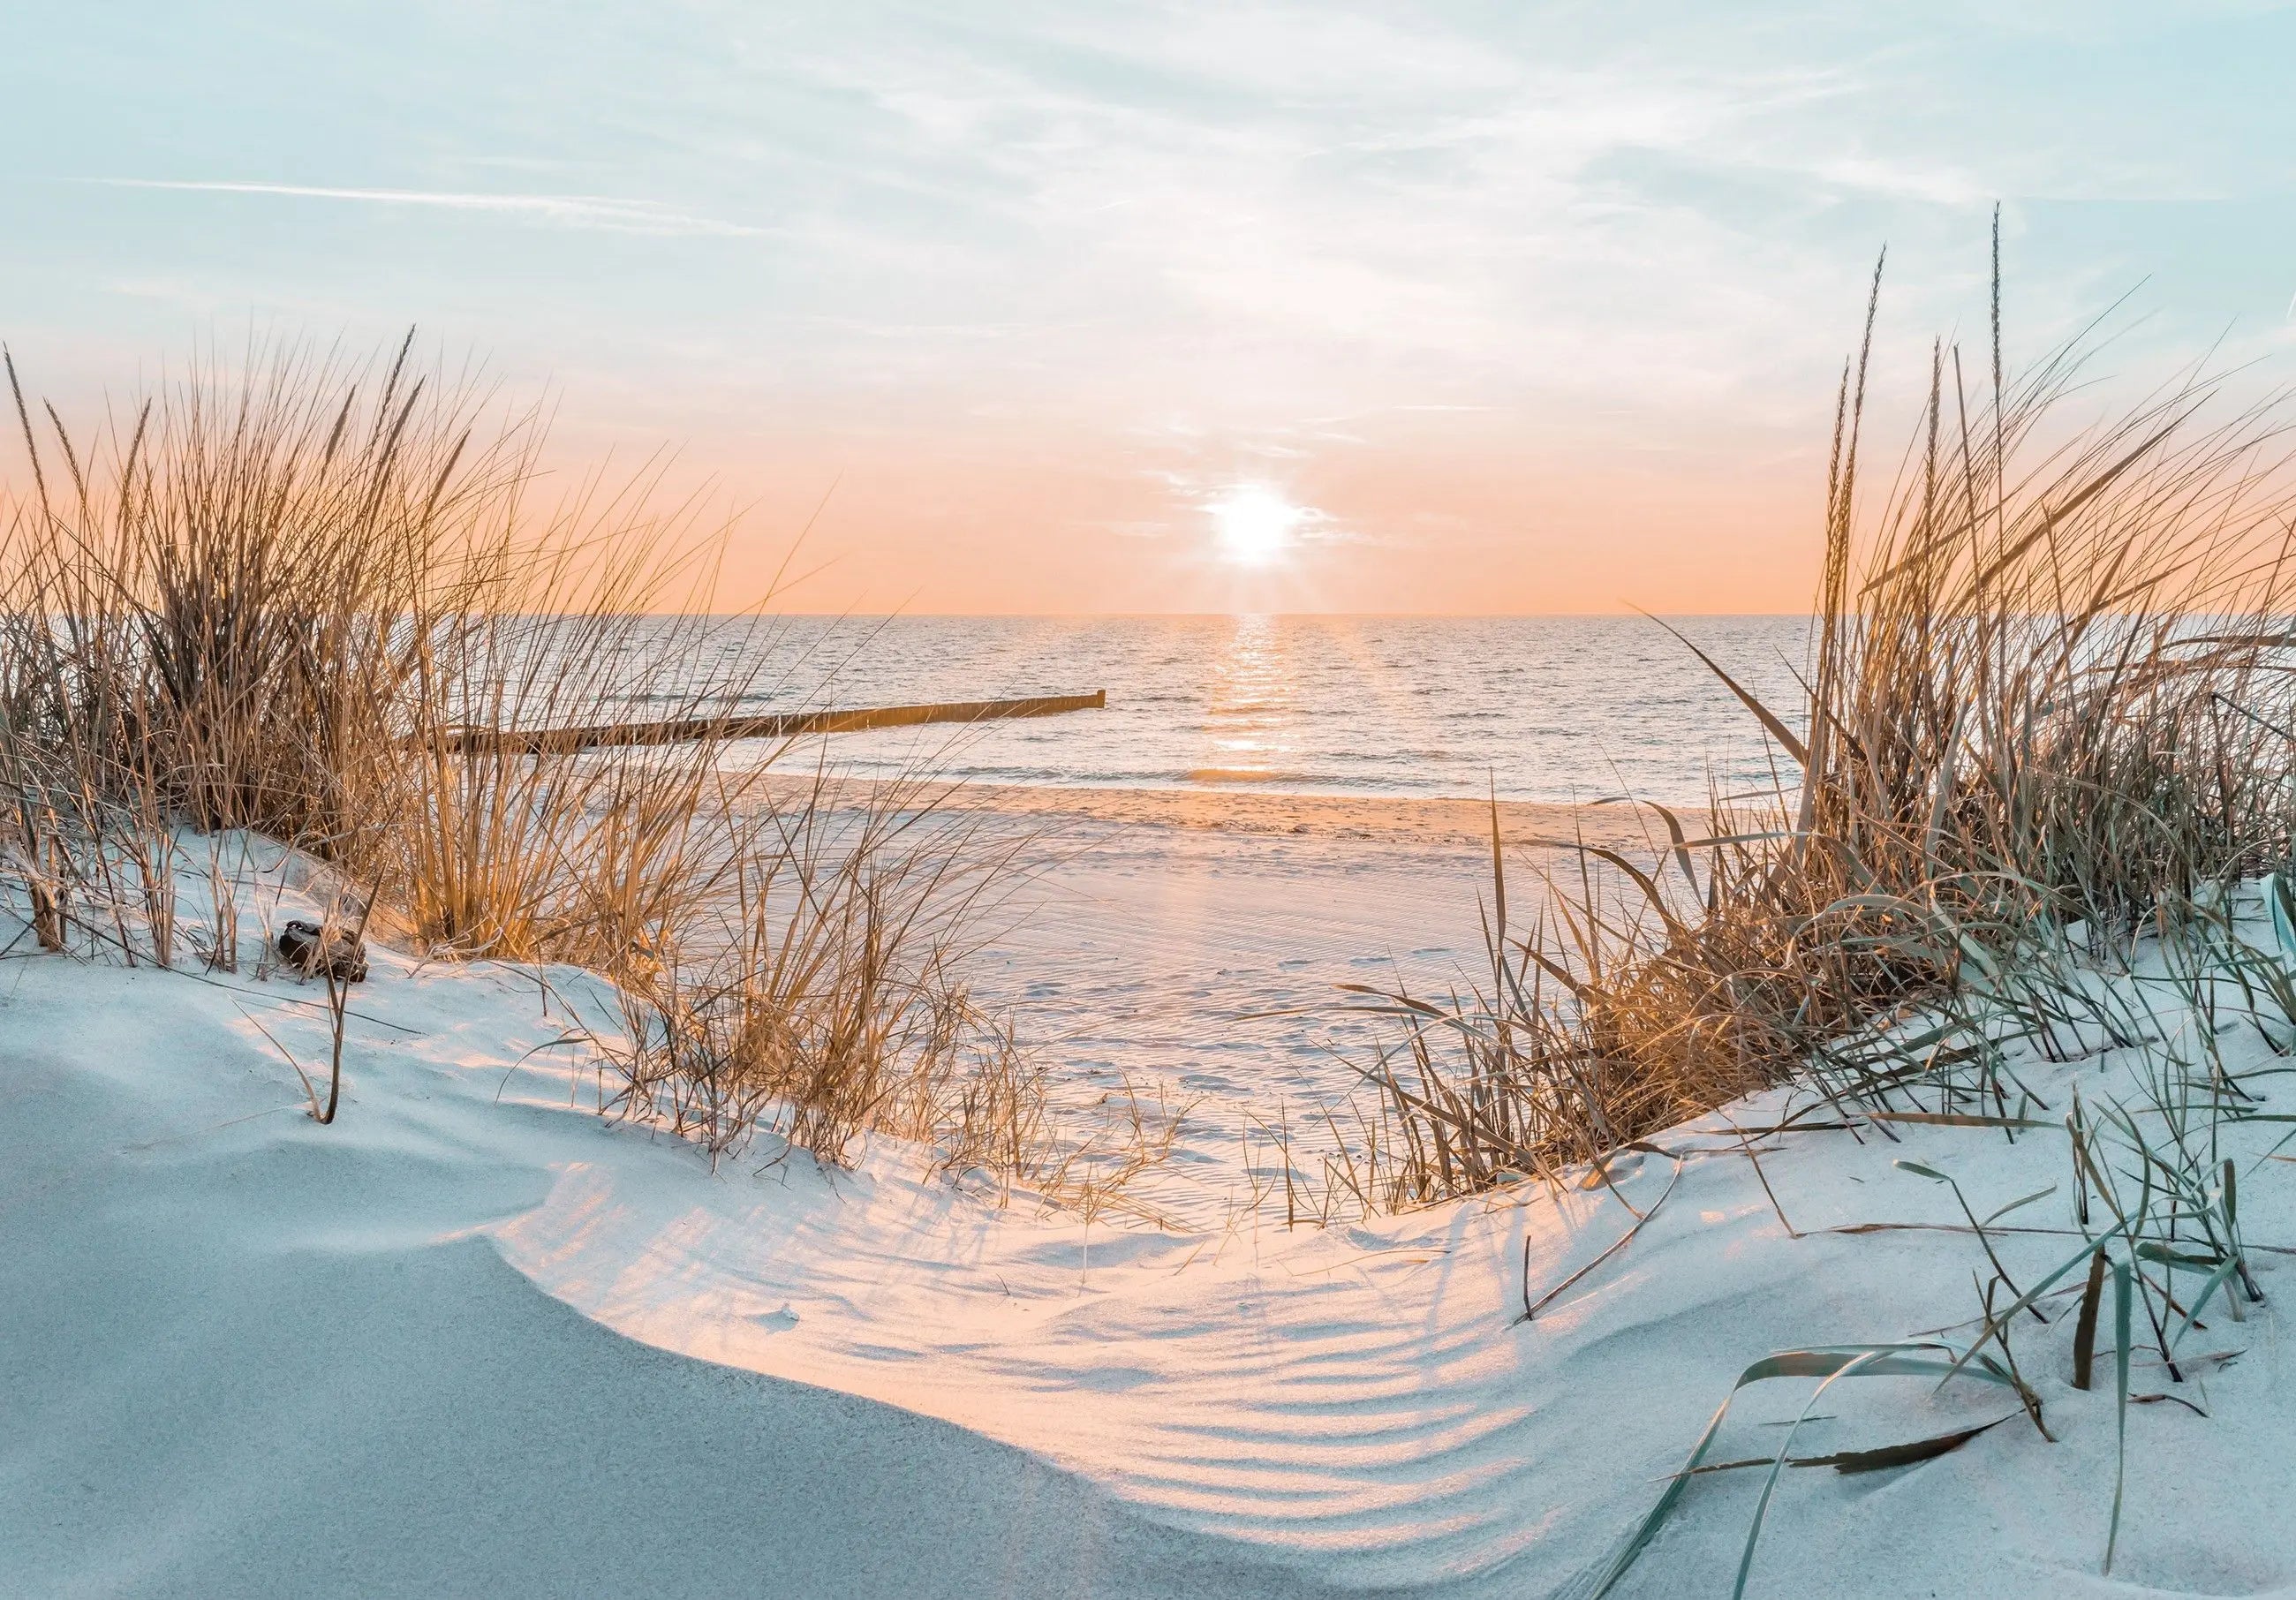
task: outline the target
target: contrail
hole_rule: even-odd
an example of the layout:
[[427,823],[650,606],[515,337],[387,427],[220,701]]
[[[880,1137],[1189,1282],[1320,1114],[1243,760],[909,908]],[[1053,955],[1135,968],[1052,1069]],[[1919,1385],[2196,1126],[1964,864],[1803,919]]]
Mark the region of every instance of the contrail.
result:
[[762,228],[675,211],[653,202],[585,195],[493,193],[361,188],[231,181],[188,181],[127,178],[79,180],[104,186],[152,190],[266,195],[517,215],[562,226],[627,233],[752,237],[767,232]]

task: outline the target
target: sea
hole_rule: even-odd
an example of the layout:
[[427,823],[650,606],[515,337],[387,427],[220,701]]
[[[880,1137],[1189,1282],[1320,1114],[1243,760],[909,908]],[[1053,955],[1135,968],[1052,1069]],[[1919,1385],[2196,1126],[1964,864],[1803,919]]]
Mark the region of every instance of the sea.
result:
[[1236,790],[1276,793],[1498,798],[1566,803],[1626,792],[1674,805],[1771,786],[1778,775],[1756,720],[1692,644],[1791,725],[1797,722],[1809,619],[1782,616],[1428,618],[1245,615],[1152,617],[783,617],[750,626],[726,647],[750,658],[745,710],[881,705],[1106,691],[1106,710],[972,726],[833,735],[833,764],[864,778],[913,770],[922,755],[949,778],[992,784]]

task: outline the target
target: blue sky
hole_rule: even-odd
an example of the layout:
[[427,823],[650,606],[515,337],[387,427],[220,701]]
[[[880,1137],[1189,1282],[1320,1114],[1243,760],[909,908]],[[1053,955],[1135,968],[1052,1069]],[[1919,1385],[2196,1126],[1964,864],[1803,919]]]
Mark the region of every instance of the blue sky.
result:
[[[2296,15],[2274,5],[1986,5],[935,6],[99,4],[21,9],[0,70],[11,225],[0,241],[0,329],[40,387],[80,403],[249,329],[372,342],[412,322],[454,359],[475,350],[512,390],[555,384],[569,451],[674,445],[754,514],[745,538],[775,547],[834,480],[819,603],[1037,609],[1194,609],[1237,602],[1353,609],[1595,609],[1628,598],[1682,610],[1798,597],[1835,368],[1854,334],[1874,250],[1891,251],[1882,354],[1911,405],[1933,332],[1982,339],[1988,217],[2004,203],[2013,352],[2034,353],[2128,290],[2140,316],[2111,365],[2146,377],[2220,341],[2226,357],[2284,360],[2296,290]],[[1298,559],[1248,576],[1220,569],[1206,508],[1260,482],[1300,506]]]

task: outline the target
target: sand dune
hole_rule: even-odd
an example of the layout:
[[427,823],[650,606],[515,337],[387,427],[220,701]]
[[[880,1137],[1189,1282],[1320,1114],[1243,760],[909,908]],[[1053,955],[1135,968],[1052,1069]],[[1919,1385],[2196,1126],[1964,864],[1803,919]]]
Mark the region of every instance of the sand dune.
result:
[[[1775,1207],[1729,1128],[1781,1109],[1766,1099],[1671,1132],[1617,1181],[1644,1210],[1680,1182],[1636,1241],[1524,1325],[1522,1296],[1594,1261],[1630,1220],[1603,1190],[1521,1190],[1349,1227],[1286,1228],[1263,1211],[1202,1228],[1095,1226],[922,1178],[916,1153],[882,1144],[849,1175],[762,1148],[714,1172],[690,1146],[590,1114],[591,1079],[545,1047],[563,1025],[526,972],[414,965],[385,952],[357,1002],[343,1120],[322,1129],[250,1013],[309,1060],[324,1030],[294,985],[18,958],[0,1004],[12,1113],[0,1122],[0,1587],[17,1593],[1015,1595],[1573,1594],[1635,1523],[1746,1364],[1775,1350],[1968,1326],[1975,1245],[1955,1232],[1824,1233],[1841,1224],[1958,1221],[1944,1190],[1891,1166],[1902,1155],[1950,1168],[1983,1210],[2062,1178],[2061,1148],[1960,1129],[1906,1128],[1900,1145],[1833,1131],[1764,1141]],[[2112,1481],[2114,1407],[2069,1389],[2057,1340],[2032,1371],[2057,1443],[2015,1419],[1945,1458],[1870,1476],[1787,1473],[1756,1568],[1757,1593],[1993,1596],[2261,1592],[2296,1582],[2276,1518],[2296,1487],[2296,1388],[2270,1312],[2193,1335],[2194,1401],[2131,1408],[2131,1507],[2113,1579],[2096,1577]],[[1930,1435],[2013,1411],[1998,1390],[1890,1378],[1829,1399],[1797,1448],[1835,1450]],[[1726,1588],[1761,1474],[1703,1478],[1620,1592],[1647,1597]],[[2271,1297],[2296,1239],[2296,1204],[2267,1172],[2243,1181],[2243,1217]],[[1766,1455],[1808,1388],[1751,1389],[1726,1426],[1724,1458]],[[2124,1067],[2022,1060],[2017,1070],[2045,1100],[2110,1092]],[[2002,1236],[2006,1266],[2028,1276],[2064,1248],[2053,1236]],[[2028,1214],[2065,1227],[2062,1198]],[[2140,1355],[2136,1387],[2164,1387]],[[2264,1046],[2226,1035],[2240,1063]]]

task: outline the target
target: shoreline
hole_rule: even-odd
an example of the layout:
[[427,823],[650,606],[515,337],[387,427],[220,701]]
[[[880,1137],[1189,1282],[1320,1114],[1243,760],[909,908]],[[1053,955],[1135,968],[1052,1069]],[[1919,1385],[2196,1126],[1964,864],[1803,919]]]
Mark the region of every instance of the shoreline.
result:
[[[1494,802],[1457,797],[1309,794],[1183,788],[1140,788],[991,784],[953,779],[913,781],[839,777],[824,785],[838,803],[852,803],[899,786],[942,795],[948,808],[1011,816],[1273,837],[1309,837],[1488,849]],[[1609,849],[1654,849],[1666,840],[1664,823],[1647,804],[1579,804],[1503,800],[1495,802],[1501,839],[1513,848],[1538,848],[1538,841],[1578,839]],[[768,770],[763,780],[767,792],[779,795],[811,788],[813,779]],[[1706,830],[1706,808],[1669,808],[1693,838]]]

